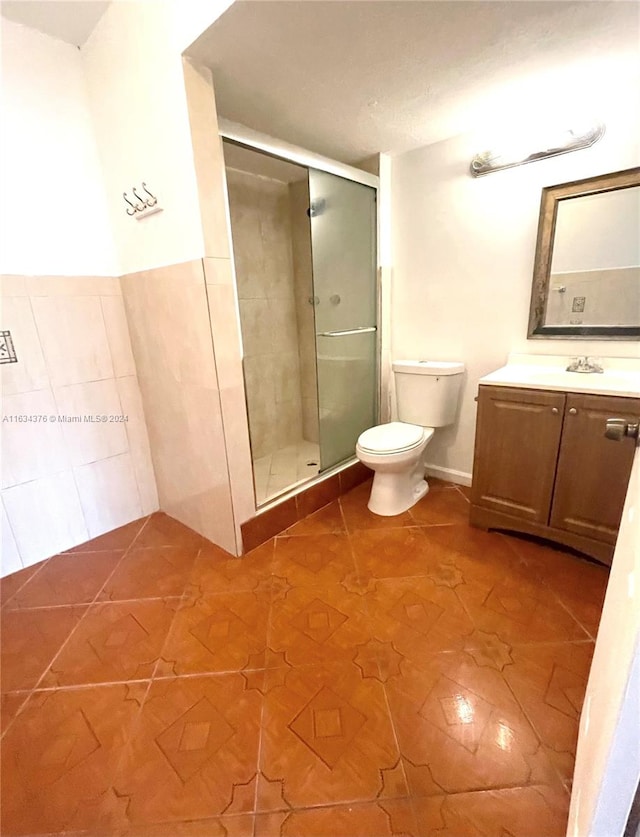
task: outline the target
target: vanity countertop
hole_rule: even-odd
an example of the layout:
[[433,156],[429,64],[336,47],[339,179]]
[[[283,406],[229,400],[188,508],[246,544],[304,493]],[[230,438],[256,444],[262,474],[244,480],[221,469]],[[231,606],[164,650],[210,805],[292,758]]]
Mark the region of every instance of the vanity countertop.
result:
[[601,358],[600,362],[604,369],[604,373],[589,373],[567,372],[566,368],[572,357],[514,354],[509,356],[507,365],[481,378],[478,384],[485,385],[552,390],[576,393],[640,397],[640,361],[632,358]]

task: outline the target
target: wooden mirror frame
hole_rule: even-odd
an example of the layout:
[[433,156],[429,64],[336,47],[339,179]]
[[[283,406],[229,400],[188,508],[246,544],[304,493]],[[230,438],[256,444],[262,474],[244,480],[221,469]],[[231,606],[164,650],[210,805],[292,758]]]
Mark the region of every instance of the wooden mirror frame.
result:
[[545,325],[545,319],[549,288],[549,283],[557,216],[559,203],[562,199],[584,196],[628,188],[640,185],[640,166],[618,172],[544,188],[542,192],[536,249],[528,330],[528,339],[636,340],[640,339],[640,323],[636,326],[607,326],[587,325],[583,326]]

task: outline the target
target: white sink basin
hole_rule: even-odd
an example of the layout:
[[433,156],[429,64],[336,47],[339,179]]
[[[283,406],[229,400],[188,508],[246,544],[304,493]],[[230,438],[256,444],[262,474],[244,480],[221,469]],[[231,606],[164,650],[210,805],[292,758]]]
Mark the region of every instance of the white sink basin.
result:
[[640,397],[640,370],[605,369],[604,373],[580,373],[568,372],[559,367],[528,364],[510,364],[482,378],[480,384],[554,390],[580,393],[607,394],[631,397]]

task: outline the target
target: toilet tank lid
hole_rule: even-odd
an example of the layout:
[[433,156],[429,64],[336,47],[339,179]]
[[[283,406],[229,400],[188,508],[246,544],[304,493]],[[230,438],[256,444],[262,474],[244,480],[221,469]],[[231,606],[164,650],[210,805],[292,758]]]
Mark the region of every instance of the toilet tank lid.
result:
[[404,373],[413,374],[436,375],[436,376],[461,374],[464,370],[464,364],[460,362],[432,361],[421,360],[397,360],[392,363],[393,370]]

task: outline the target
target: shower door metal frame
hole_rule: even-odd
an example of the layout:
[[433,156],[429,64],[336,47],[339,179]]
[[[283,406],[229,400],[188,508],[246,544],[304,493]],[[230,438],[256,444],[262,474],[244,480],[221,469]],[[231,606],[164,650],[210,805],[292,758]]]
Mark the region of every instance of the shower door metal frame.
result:
[[[380,421],[381,395],[381,281],[380,258],[380,216],[378,207],[379,177],[368,172],[323,156],[225,119],[219,117],[218,130],[220,141],[225,140],[263,154],[311,169],[319,170],[375,189],[376,209],[376,356],[376,400],[375,409],[376,421]],[[319,482],[342,469],[356,459],[354,450],[353,457],[281,493],[259,507],[266,508],[279,502],[315,482]],[[237,318],[240,323],[238,298],[236,293],[235,301]],[[230,218],[228,224],[230,230]]]

